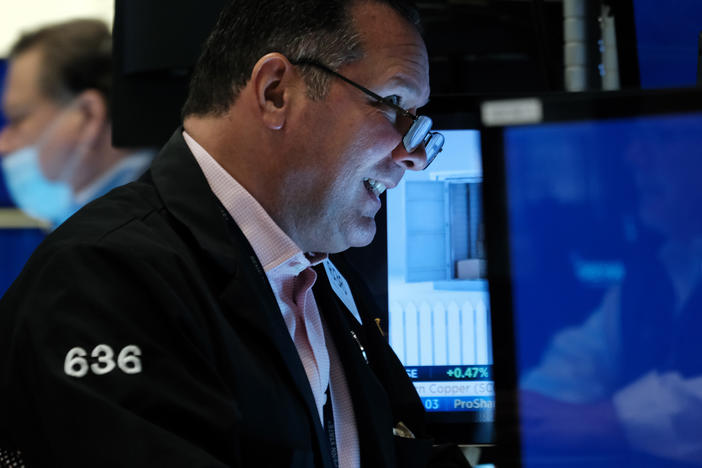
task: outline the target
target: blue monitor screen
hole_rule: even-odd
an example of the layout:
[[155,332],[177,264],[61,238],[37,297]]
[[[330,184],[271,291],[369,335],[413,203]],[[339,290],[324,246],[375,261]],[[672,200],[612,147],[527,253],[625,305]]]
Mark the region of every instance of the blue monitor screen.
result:
[[702,2],[698,0],[677,0],[670,2],[662,2],[658,0],[634,0],[634,15],[641,84],[642,89],[695,85],[697,78],[698,56],[698,37],[702,30]]
[[471,421],[492,421],[494,409],[494,392],[492,378],[492,356],[488,292],[485,270],[485,245],[482,215],[482,174],[479,132],[475,130],[443,130],[446,140],[443,151],[426,171],[408,172],[400,185],[387,193],[389,339],[392,347],[404,365],[428,412],[462,412]]
[[702,466],[702,183],[702,112],[514,127],[503,130],[509,233],[509,246],[522,457],[524,467],[550,466],[647,467]]

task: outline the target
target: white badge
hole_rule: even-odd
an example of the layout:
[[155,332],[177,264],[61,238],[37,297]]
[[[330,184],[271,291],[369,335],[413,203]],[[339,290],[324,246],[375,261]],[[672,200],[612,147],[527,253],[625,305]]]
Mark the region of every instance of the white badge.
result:
[[362,321],[348,284],[346,280],[332,263],[327,258],[323,263],[326,272],[330,282],[331,287],[339,298],[349,310],[361,325]]

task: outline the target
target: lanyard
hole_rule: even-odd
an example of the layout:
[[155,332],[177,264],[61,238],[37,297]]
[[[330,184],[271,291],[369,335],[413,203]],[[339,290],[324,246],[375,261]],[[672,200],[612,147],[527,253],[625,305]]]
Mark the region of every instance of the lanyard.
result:
[[339,468],[338,452],[336,440],[335,426],[333,416],[333,410],[329,387],[327,387],[326,394],[326,401],[323,409],[324,425],[330,444],[330,451],[333,465],[335,468]]

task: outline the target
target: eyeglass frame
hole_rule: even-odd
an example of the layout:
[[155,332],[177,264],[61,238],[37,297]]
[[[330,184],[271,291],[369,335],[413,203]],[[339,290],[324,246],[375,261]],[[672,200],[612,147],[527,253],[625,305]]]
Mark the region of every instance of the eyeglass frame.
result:
[[[388,97],[383,97],[339,73],[327,66],[313,59],[302,58],[291,62],[295,66],[311,66],[317,68],[338,78],[358,89],[367,95],[398,112],[405,117],[412,120],[411,126],[403,136],[403,144],[408,153],[414,152],[421,144],[425,145],[426,162],[424,166],[421,170],[425,170],[435,159],[442,150],[444,142],[444,136],[438,132],[432,132],[431,128],[433,124],[432,120],[427,116],[413,114],[400,106],[390,101]],[[408,137],[415,139],[419,132],[423,133],[422,138],[414,145],[408,143]],[[427,148],[433,148],[432,149],[432,154],[427,153]]]

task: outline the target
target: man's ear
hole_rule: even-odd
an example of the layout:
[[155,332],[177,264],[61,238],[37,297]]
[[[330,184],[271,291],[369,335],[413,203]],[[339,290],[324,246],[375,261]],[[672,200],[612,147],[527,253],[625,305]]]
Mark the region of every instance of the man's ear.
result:
[[83,122],[80,134],[80,138],[82,142],[96,141],[99,136],[109,122],[107,103],[101,93],[96,90],[88,89],[79,94],[76,99],[76,104],[83,119]]
[[272,130],[279,130],[284,126],[289,109],[291,95],[291,86],[296,75],[293,66],[285,56],[279,53],[269,53],[259,59],[252,72],[251,83],[256,96],[256,100],[260,114],[265,125]]

